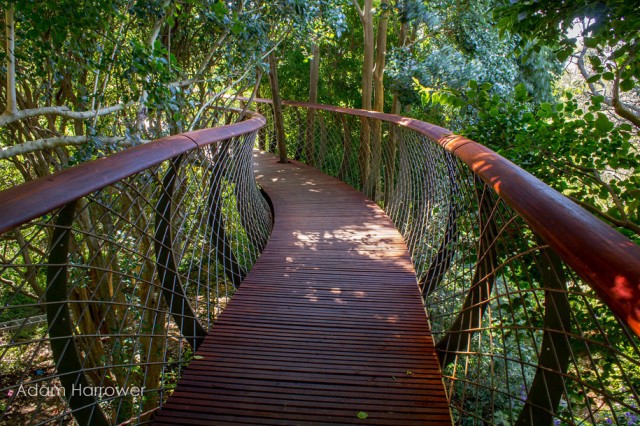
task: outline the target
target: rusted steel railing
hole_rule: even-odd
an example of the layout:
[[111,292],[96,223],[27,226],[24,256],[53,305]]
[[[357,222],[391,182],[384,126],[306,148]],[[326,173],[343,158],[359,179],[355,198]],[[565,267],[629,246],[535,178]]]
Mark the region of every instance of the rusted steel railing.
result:
[[[485,147],[436,126],[408,118],[388,114],[298,102],[285,102],[284,116],[289,156],[314,166],[354,186],[379,203],[393,219],[410,249],[437,345],[455,422],[461,424],[636,424],[640,415],[640,247],[531,175]],[[269,125],[259,133],[258,142],[262,149],[275,149],[275,136],[272,130],[272,108],[268,100],[257,100],[258,109],[269,119]]]
[[[258,114],[253,114],[239,123],[167,137],[0,192],[0,298],[0,322],[12,320],[12,327],[0,331],[0,424],[65,424],[98,425],[146,422],[176,384],[181,372],[266,243],[272,225],[271,212],[254,180],[252,154],[255,136],[266,120]],[[46,321],[31,321],[45,315]]]

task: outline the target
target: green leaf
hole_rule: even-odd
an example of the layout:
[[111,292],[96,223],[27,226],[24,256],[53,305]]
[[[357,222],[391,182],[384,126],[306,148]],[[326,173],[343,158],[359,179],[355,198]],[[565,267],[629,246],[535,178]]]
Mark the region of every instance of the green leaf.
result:
[[223,1],[218,1],[212,5],[212,10],[218,19],[223,19],[227,12],[227,9]]
[[598,113],[598,117],[595,121],[595,127],[597,131],[604,133],[609,132],[612,128],[613,130],[614,125],[606,116],[606,115],[602,113]]
[[547,111],[542,110],[538,110],[536,115],[541,118],[548,118],[550,115],[551,114]]
[[470,89],[477,90],[478,86],[478,84],[476,80],[471,80],[468,82],[468,86]]
[[585,37],[584,40],[585,47],[594,48],[598,47],[598,43],[596,39],[594,38]]
[[368,418],[368,413],[361,411],[357,413],[358,420],[359,419],[363,420]]
[[526,88],[523,83],[516,85],[515,90],[515,100],[518,101],[523,101],[527,99],[528,95],[528,93]]
[[243,23],[239,21],[237,21],[232,25],[231,30],[231,32],[235,35],[241,34],[245,27]]
[[626,92],[631,90],[634,88],[635,84],[632,79],[626,79],[621,82],[619,87],[621,91]]
[[593,83],[598,81],[599,79],[600,81],[601,75],[599,74],[595,74],[587,79],[587,83]]
[[486,82],[481,85],[481,89],[486,91],[490,90],[493,86],[491,83],[487,82]]
[[615,77],[613,72],[606,72],[602,74],[602,78],[607,81],[611,81],[614,80]]
[[599,67],[602,63],[599,57],[595,56],[589,56],[588,59],[592,66],[595,67]]
[[556,53],[556,57],[560,62],[564,62],[567,60],[571,53],[570,50],[565,50],[562,50]]

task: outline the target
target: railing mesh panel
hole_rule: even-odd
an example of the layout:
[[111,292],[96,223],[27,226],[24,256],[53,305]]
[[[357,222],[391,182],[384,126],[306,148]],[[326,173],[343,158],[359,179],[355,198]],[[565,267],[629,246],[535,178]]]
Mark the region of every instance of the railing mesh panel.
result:
[[[537,425],[542,424],[637,424],[640,418],[640,341],[597,296],[532,230],[525,221],[463,163],[442,147],[416,131],[392,123],[336,111],[286,105],[284,112],[287,151],[290,157],[314,166],[360,190],[383,207],[401,232],[411,253],[441,362],[444,380],[455,424]],[[272,125],[262,131],[263,147],[274,150],[276,143]],[[271,104],[257,104],[266,117],[273,113]]]
[[82,424],[145,423],[154,411],[167,398],[197,347],[256,260],[268,238],[272,225],[271,212],[254,179],[252,157],[255,132],[190,151],[132,176],[0,236],[1,277],[0,336],[0,424],[27,424],[72,423],[72,415]]

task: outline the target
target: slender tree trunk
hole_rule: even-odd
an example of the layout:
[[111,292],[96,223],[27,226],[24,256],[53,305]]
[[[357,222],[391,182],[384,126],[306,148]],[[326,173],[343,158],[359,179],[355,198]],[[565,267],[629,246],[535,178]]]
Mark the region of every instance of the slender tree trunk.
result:
[[6,81],[7,95],[6,114],[13,114],[17,112],[16,91],[15,57],[15,31],[14,10],[14,6],[10,5],[5,12],[6,38],[6,50],[7,79]]
[[[364,42],[364,55],[362,77],[362,109],[368,110],[372,110],[372,102],[374,55],[374,34],[372,8],[373,8],[373,0],[364,0],[364,8],[361,8],[357,0],[353,0],[363,26]],[[371,137],[370,132],[370,124],[368,118],[362,118],[361,125],[361,142],[359,155],[361,178],[361,183],[364,191],[367,193],[367,183],[370,172]]]
[[309,102],[313,103],[317,103],[318,92],[319,74],[320,50],[317,42],[312,49],[313,57],[310,64],[310,83],[309,98]]
[[[383,79],[386,62],[388,19],[387,0],[383,0],[380,6],[385,9],[378,21],[378,25],[376,41],[376,50],[375,67],[373,71],[373,77],[374,99],[373,110],[383,112],[384,108],[384,88]],[[380,173],[382,158],[382,124],[380,120],[373,120],[373,135],[371,147],[371,161],[370,174],[368,178],[366,192],[370,197],[376,201],[380,198],[381,194],[379,194],[381,177]]]
[[282,105],[279,90],[277,74],[277,60],[274,52],[272,51],[268,56],[269,63],[270,67],[269,78],[272,95],[274,111],[274,121],[277,144],[279,156],[279,162],[283,163],[287,163],[287,158],[283,118]]
[[[316,110],[309,108],[307,111],[307,128],[305,151],[306,160],[309,165],[314,165],[315,143],[315,116]],[[309,101],[311,103],[317,103],[317,95],[319,75],[319,69],[320,53],[318,43],[314,44],[312,49],[313,55],[310,65],[310,78]]]
[[[375,111],[383,112],[384,106],[384,88],[383,79],[386,62],[387,37],[389,13],[386,9],[380,17],[378,24],[376,44],[376,51],[375,68],[373,72],[374,102],[373,106]],[[383,0],[381,3],[381,7],[385,7],[389,4],[387,0]]]
[[[159,36],[161,28],[164,23],[169,11],[167,10],[171,4],[171,0],[164,0],[161,8],[162,12],[162,16],[155,21],[148,39],[147,42],[147,46],[150,52],[154,51],[155,42]],[[145,121],[147,118],[147,111],[146,104],[148,97],[148,93],[143,87],[139,100],[138,113],[136,119],[136,132],[140,138],[145,129]],[[149,76],[146,76],[146,82],[150,81]]]
[[[267,138],[268,126],[263,126],[258,132],[258,148],[263,151],[265,151],[268,149]],[[260,104],[256,104],[256,109],[261,113],[268,119],[268,114],[264,112],[264,108],[261,112],[260,109]],[[259,85],[256,94],[256,98],[261,99],[260,87]]]
[[[373,79],[374,63],[374,52],[375,46],[372,7],[373,9],[373,0],[365,0],[364,7],[361,11],[360,17],[363,26],[364,40],[364,55],[363,64],[362,87],[362,108],[366,110],[372,110],[372,104]],[[353,1],[357,4],[357,0]]]
[[[398,141],[400,134],[400,130],[399,126],[392,125],[390,129],[389,134],[389,142],[386,147],[386,160],[384,184],[384,200],[385,206],[390,204],[394,195],[394,181],[396,161]],[[401,16],[402,21],[399,34],[398,45],[404,47],[407,40],[408,23],[405,16]],[[398,93],[394,91],[391,109],[391,114],[399,115],[401,111],[401,104]]]

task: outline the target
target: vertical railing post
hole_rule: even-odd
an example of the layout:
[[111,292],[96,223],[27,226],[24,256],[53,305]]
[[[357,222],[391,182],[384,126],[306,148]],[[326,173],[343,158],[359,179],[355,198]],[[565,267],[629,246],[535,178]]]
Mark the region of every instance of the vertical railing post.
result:
[[[315,138],[316,119],[315,121],[316,110],[312,108],[307,108],[306,125],[306,132],[304,143],[304,151],[307,164],[311,166],[315,165]],[[300,144],[303,142],[299,139],[298,144]],[[301,123],[300,119],[298,123]]]
[[436,345],[443,368],[455,360],[457,352],[470,350],[472,337],[481,326],[482,317],[488,305],[488,300],[492,291],[495,280],[495,269],[498,263],[497,239],[498,235],[495,212],[496,208],[496,201],[491,190],[481,182],[482,191],[477,188],[479,210],[478,211],[478,228],[480,233],[478,241],[477,254],[477,263],[472,282],[462,307],[456,319],[444,336]]
[[285,136],[284,123],[282,109],[282,102],[280,97],[277,73],[277,62],[275,52],[272,51],[268,56],[270,69],[269,76],[271,87],[273,102],[275,131],[277,142],[279,162],[283,163],[287,163],[287,156]]
[[352,141],[351,136],[351,130],[348,124],[345,114],[338,113],[342,126],[343,134],[342,143],[343,141],[342,157],[339,171],[338,172],[338,178],[341,180],[346,181],[347,175],[349,169],[350,163]]
[[47,270],[47,285],[45,296],[50,343],[54,360],[60,381],[65,391],[64,395],[71,409],[75,420],[80,426],[106,425],[110,424],[105,417],[93,392],[82,391],[91,388],[83,370],[84,366],[75,341],[69,306],[68,277],[67,271],[69,262],[68,257],[71,235],[71,226],[75,217],[77,200],[66,205],[59,213],[52,239],[50,250],[49,263]]
[[456,245],[459,235],[458,220],[458,216],[460,192],[458,180],[458,176],[456,172],[456,162],[450,153],[445,153],[444,157],[447,168],[447,174],[449,182],[449,206],[444,235],[435,257],[431,262],[430,266],[418,280],[424,299],[433,292],[439,285],[452,264],[457,251]]
[[198,319],[189,302],[178,273],[178,266],[175,260],[173,245],[172,221],[171,217],[174,191],[180,165],[183,160],[182,155],[171,160],[171,164],[162,182],[162,192],[156,206],[156,218],[154,242],[158,272],[164,297],[170,312],[176,322],[182,336],[184,336],[195,352],[206,336],[206,331]]
[[[568,368],[571,351],[568,334],[571,328],[571,308],[567,295],[566,278],[561,260],[555,252],[549,248],[541,249],[540,266],[542,274],[541,278],[545,294],[544,333],[536,373],[527,395],[525,405],[518,418],[516,425],[520,426],[535,425],[551,425],[553,421],[553,414],[558,408],[562,395],[565,391],[564,375]],[[539,244],[544,244],[542,240],[538,238]]]

